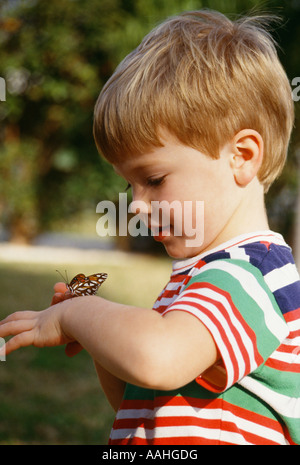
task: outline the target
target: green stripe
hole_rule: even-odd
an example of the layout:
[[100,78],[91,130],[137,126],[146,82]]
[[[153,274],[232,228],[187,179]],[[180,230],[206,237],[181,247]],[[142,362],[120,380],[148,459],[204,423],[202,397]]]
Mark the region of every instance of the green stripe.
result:
[[231,404],[242,408],[246,410],[274,420],[282,423],[278,414],[266,403],[259,398],[254,394],[248,391],[244,388],[238,384],[236,384],[224,392],[223,399],[227,402]]
[[173,397],[177,396],[188,397],[192,397],[202,399],[213,399],[218,398],[220,394],[211,392],[201,386],[195,381],[194,381],[180,388],[173,390],[169,391],[165,391],[148,389],[140,387],[127,383],[124,395],[124,399],[129,400],[152,400],[158,397],[170,396]]
[[[263,365],[260,369],[255,370],[251,376],[257,380],[262,384],[275,392],[286,396],[292,399],[295,398],[295,399],[299,398],[300,390],[300,384],[299,373],[285,372]],[[300,418],[293,418],[281,415],[282,419],[288,427],[289,431],[294,442],[300,445]]]
[[253,378],[255,379],[265,386],[271,389],[280,394],[293,398],[299,398],[300,394],[300,374],[291,372],[281,371],[264,365],[260,368],[259,368],[253,372]]
[[124,399],[129,400],[154,400],[155,396],[155,391],[153,390],[140,387],[127,383],[126,386],[124,394]]

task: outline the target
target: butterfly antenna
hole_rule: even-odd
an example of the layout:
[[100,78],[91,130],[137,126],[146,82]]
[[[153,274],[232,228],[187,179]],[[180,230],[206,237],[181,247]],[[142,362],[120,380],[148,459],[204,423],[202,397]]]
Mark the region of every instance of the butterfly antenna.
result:
[[61,276],[65,283],[68,283],[67,276],[67,271],[65,270],[66,277],[65,278],[59,270],[56,270],[56,272],[58,272],[60,276]]

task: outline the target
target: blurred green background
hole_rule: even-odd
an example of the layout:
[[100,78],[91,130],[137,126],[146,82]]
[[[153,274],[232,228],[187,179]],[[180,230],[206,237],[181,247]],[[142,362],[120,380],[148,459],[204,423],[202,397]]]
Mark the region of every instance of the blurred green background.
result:
[[[70,223],[77,228],[82,227],[81,212],[90,212],[96,222],[95,206],[103,199],[116,199],[119,191],[124,189],[125,184],[114,173],[109,164],[98,156],[92,136],[93,107],[102,86],[122,58],[133,49],[150,29],[165,17],[184,10],[205,7],[216,9],[228,14],[241,14],[254,8],[280,15],[283,19],[282,24],[273,33],[280,46],[279,54],[290,80],[300,75],[300,0],[275,1],[225,0],[54,0],[49,2],[38,0],[0,0],[0,45],[1,51],[0,74],[7,82],[7,102],[0,102],[0,204],[1,226],[8,238],[17,241],[30,241],[43,231],[60,230]],[[284,175],[271,191],[268,200],[272,220],[278,229],[290,235],[292,209],[297,185],[296,154],[300,139],[299,129],[294,132],[288,164]],[[297,109],[297,121],[299,118],[299,103]]]
[[[37,349],[29,346],[11,354],[5,360],[0,362],[0,445],[9,444],[107,444],[109,434],[115,414],[106,400],[99,385],[93,362],[87,353],[83,351],[73,358],[68,358],[64,352],[64,347]],[[170,271],[170,261],[165,258],[131,254],[109,251],[93,252],[93,259],[87,257],[88,252],[84,250],[72,251],[72,260],[63,252],[53,260],[53,250],[47,253],[43,249],[43,260],[38,262],[31,257],[20,262],[20,257],[0,263],[1,298],[0,319],[13,311],[26,309],[39,310],[49,306],[53,292],[53,284],[59,279],[55,267],[64,273],[65,266],[70,277],[81,271],[89,275],[96,271],[104,271],[108,273],[108,278],[99,291],[99,296],[122,303],[151,308],[163,285],[167,282]]]
[[[149,30],[164,18],[182,11],[207,7],[229,14],[243,14],[254,8],[281,16],[284,21],[272,31],[280,47],[279,56],[291,81],[300,74],[300,0],[277,1],[224,0],[0,0],[0,76],[6,80],[6,100],[0,103],[0,318],[13,311],[28,308],[37,310],[49,305],[53,283],[58,280],[54,269],[67,270],[70,277],[78,272],[109,272],[109,279],[100,292],[107,298],[138,305],[150,306],[168,277],[171,262],[161,253],[163,248],[149,240],[104,242],[96,234],[96,205],[102,200],[117,200],[119,192],[124,190],[126,183],[116,176],[108,163],[99,157],[92,136],[93,107],[101,88],[121,59],[135,47]],[[113,415],[99,388],[92,363],[85,352],[70,360],[64,354],[63,348],[39,350],[28,348],[11,355],[6,362],[0,362],[0,444],[106,444]],[[282,176],[272,187],[266,199],[271,227],[284,234],[289,243],[297,248],[297,209],[300,143],[299,122],[299,103],[295,101],[296,123],[287,164]],[[81,248],[71,261],[63,246],[74,244],[74,235],[91,239],[99,255],[99,266]],[[117,255],[120,250],[135,249],[144,255]],[[45,250],[42,240],[53,240]],[[25,252],[19,243],[30,244]],[[296,100],[300,97],[300,89],[295,92]],[[84,249],[92,243],[85,242]]]

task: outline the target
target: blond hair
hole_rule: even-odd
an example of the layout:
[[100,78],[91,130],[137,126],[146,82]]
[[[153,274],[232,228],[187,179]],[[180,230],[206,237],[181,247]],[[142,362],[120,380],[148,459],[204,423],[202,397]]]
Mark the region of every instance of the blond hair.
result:
[[182,143],[197,149],[214,158],[218,158],[220,148],[240,130],[250,128],[259,132],[264,140],[264,159],[258,174],[258,178],[266,190],[282,170],[285,161],[294,118],[294,111],[290,84],[277,55],[275,44],[265,25],[269,22],[263,17],[243,17],[233,21],[220,13],[208,10],[202,10],[184,13],[168,19],[147,35],[138,47],[123,60],[102,90],[95,106],[94,135],[98,149],[112,163],[119,161],[124,157],[133,156],[162,145],[159,135],[161,128],[165,128]]

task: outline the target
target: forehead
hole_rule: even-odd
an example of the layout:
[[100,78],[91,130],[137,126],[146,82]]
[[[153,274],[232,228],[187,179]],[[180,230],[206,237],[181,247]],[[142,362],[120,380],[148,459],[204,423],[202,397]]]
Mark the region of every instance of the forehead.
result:
[[126,157],[122,160],[118,161],[112,165],[117,174],[124,176],[129,173],[133,175],[136,173],[139,173],[152,170],[161,169],[169,167],[176,162],[176,153],[178,148],[171,145],[167,143],[161,147],[155,148],[146,152],[142,154],[130,157]]

